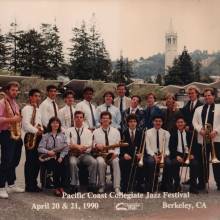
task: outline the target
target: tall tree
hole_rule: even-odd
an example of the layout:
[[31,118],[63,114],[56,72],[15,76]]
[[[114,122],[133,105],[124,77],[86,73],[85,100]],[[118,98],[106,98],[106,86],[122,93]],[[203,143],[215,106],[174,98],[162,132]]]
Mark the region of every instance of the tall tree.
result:
[[201,67],[201,63],[198,61],[197,60],[194,66],[194,81],[199,82],[201,81],[200,72]]
[[44,54],[44,69],[42,73],[40,74],[45,78],[52,78],[56,79],[58,75],[60,75],[61,74],[64,60],[63,49],[63,44],[61,40],[60,41],[59,31],[58,27],[55,25],[42,23],[40,28],[43,40],[43,45],[45,53]]
[[160,85],[162,85],[162,75],[160,74],[158,74],[156,78],[156,83]]
[[7,55],[7,48],[5,42],[5,36],[3,35],[2,34],[0,29],[0,69],[2,69],[6,67]]

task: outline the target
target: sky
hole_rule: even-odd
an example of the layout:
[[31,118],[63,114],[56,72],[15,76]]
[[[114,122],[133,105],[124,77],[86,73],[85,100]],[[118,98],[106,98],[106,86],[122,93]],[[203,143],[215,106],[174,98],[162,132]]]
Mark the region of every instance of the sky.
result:
[[10,23],[16,20],[21,29],[26,30],[33,28],[38,30],[41,23],[56,23],[60,31],[61,39],[64,45],[64,52],[67,57],[68,52],[67,48],[70,47],[70,39],[72,35],[72,28],[81,24],[83,19],[90,24],[94,12],[97,28],[103,38],[111,59],[117,59],[122,51],[124,56],[132,59],[142,57],[146,58],[157,53],[164,53],[165,47],[165,34],[168,30],[171,19],[174,29],[178,36],[178,50],[179,54],[183,49],[185,45],[190,52],[197,49],[206,50],[211,53],[220,50],[220,15],[219,11],[220,7],[220,0],[0,0],[0,28],[4,34],[9,30]]

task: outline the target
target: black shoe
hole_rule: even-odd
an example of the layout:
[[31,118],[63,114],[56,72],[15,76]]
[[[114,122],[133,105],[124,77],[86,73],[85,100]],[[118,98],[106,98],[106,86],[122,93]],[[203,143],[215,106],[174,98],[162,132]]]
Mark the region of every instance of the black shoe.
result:
[[96,185],[92,184],[88,186],[87,190],[88,192],[97,193],[97,190]]
[[26,187],[25,190],[27,192],[37,192],[35,193],[40,192],[43,190],[39,187],[38,186],[34,187]]
[[190,179],[187,180],[181,184],[185,185],[189,185],[190,183]]
[[78,191],[78,187],[74,185],[71,185],[70,188],[69,193],[71,194],[79,192]]
[[205,190],[205,184],[198,184],[197,187],[198,190]]
[[198,189],[194,187],[190,187],[190,188],[189,192],[193,194],[199,194],[199,193]]
[[182,188],[180,184],[176,185],[174,187],[174,192],[181,192],[182,190]]

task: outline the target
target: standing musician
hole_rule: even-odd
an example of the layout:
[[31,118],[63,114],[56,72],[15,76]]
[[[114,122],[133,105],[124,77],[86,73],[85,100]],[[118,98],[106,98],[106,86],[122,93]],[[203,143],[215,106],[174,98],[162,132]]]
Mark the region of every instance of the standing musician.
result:
[[41,92],[37,89],[33,89],[29,91],[29,100],[30,104],[26,105],[22,110],[22,128],[25,133],[24,140],[25,150],[26,154],[26,158],[24,170],[25,176],[25,190],[28,192],[38,192],[42,190],[38,187],[37,180],[38,175],[40,167],[40,163],[38,159],[38,153],[37,148],[42,136],[43,131],[40,112],[39,107],[38,108],[41,98]]
[[83,126],[84,118],[84,113],[81,111],[76,111],[74,115],[74,121],[75,127],[68,128],[66,132],[67,140],[70,150],[69,155],[70,153],[70,168],[71,182],[70,193],[74,193],[78,191],[79,181],[78,172],[79,170],[78,165],[82,163],[88,167],[89,175],[89,184],[88,191],[90,191],[95,192],[97,172],[97,161],[90,154],[92,146],[92,132],[87,128]]
[[[215,94],[213,88],[205,88],[204,93],[205,105],[196,108],[193,119],[193,125],[195,129],[198,133],[198,142],[200,145],[200,165],[201,163],[199,175],[204,181],[200,183],[199,187],[201,190],[205,188],[205,186],[208,182],[209,174],[209,164],[210,152],[212,152],[212,157],[214,156],[212,151],[215,151],[217,159],[220,160],[220,125],[219,121],[220,115],[220,105],[215,103]],[[213,166],[214,178],[216,182],[217,188],[220,191],[220,163],[213,163],[212,166]],[[209,130],[208,126],[211,126],[211,130]]]
[[124,110],[125,111],[128,107],[129,109],[131,99],[125,95],[126,93],[126,87],[124,83],[121,83],[117,85],[117,94],[118,96],[114,99],[114,103],[116,107],[120,110],[121,116]]
[[53,177],[55,189],[54,194],[57,196],[61,197],[64,191],[64,187],[66,186],[67,182],[67,169],[68,171],[67,160],[68,160],[67,156],[69,148],[68,149],[67,140],[65,135],[61,130],[61,124],[60,120],[56,117],[52,117],[49,121],[47,129],[47,133],[44,134],[39,144],[38,148],[38,152],[41,154],[45,155],[50,159],[46,161],[42,162],[42,166],[46,167],[45,168],[53,171]]
[[114,103],[114,94],[110,91],[106,91],[103,96],[104,102],[105,103],[97,107],[97,123],[98,127],[100,125],[99,120],[100,122],[100,116],[101,112],[102,112],[106,111],[111,113],[112,118],[111,122],[111,126],[115,128],[120,129],[121,117],[121,115],[119,109],[113,105]]
[[84,100],[80,102],[76,105],[76,110],[84,112],[85,116],[85,126],[89,128],[89,129],[93,131],[96,127],[96,109],[94,105],[91,102],[93,98],[94,92],[93,88],[89,87],[87,87],[83,90],[83,94]]
[[160,109],[155,104],[156,97],[154,93],[151,92],[146,95],[146,105],[147,103],[145,110],[144,108],[145,116],[145,128],[149,129],[153,127],[153,120],[152,120],[155,115],[162,115],[162,113]]
[[138,180],[139,180],[136,188],[140,187],[141,183],[140,180],[141,172],[141,168],[136,167],[137,171],[138,171],[136,176],[135,170],[135,166],[136,166],[138,162],[137,158],[137,154],[139,151],[141,143],[142,136],[142,132],[137,127],[138,120],[135,114],[132,114],[128,115],[127,120],[128,128],[123,132],[122,136],[123,141],[124,141],[130,145],[128,147],[124,147],[120,149],[120,158],[121,178],[121,191],[125,193],[132,189],[131,188],[132,182],[135,183],[137,179]]
[[58,105],[57,105],[55,100],[57,95],[57,87],[54,85],[48,85],[46,89],[47,91],[47,98],[41,103],[39,107],[40,109],[42,121],[43,127],[44,125],[44,130],[47,130],[45,129],[47,126],[50,118],[54,117],[58,117]]
[[61,121],[63,131],[66,131],[68,128],[73,127],[74,127],[74,116],[75,108],[73,107],[74,103],[74,99],[75,93],[71,90],[67,90],[64,94],[64,100],[66,104],[64,107],[59,110],[58,115],[58,116]]
[[197,186],[198,170],[198,163],[195,159],[194,154],[194,148],[193,144],[191,147],[192,142],[192,138],[193,138],[191,133],[185,129],[186,124],[184,119],[183,116],[179,116],[176,120],[176,125],[177,129],[171,133],[169,144],[170,153],[170,157],[173,163],[173,177],[175,182],[174,185],[174,190],[177,192],[181,191],[181,187],[180,183],[182,172],[180,174],[180,167],[185,165],[185,161],[189,158],[190,174],[190,192],[196,194],[198,194]]
[[163,191],[172,191],[172,163],[169,157],[170,152],[169,151],[169,140],[170,136],[169,132],[163,129],[162,128],[163,121],[163,117],[159,115],[158,116],[154,116],[153,121],[153,128],[147,130],[145,135],[146,143],[147,158],[146,159],[146,167],[148,167],[147,178],[148,182],[147,186],[147,190],[151,192],[154,191],[156,179],[156,173],[158,173],[158,169],[161,165],[163,168],[163,173],[161,189]]
[[[118,130],[110,125],[112,117],[111,118],[111,114],[112,113],[104,111],[106,112],[102,112],[100,116],[100,120],[101,126],[98,128],[93,132],[94,144],[94,150],[96,150],[103,151],[106,146],[109,146],[114,144],[118,144],[120,141],[120,134]],[[121,173],[120,175],[119,157],[118,159],[119,154],[119,150],[120,149],[116,148],[113,150],[109,150],[108,153],[112,153],[110,164],[112,166],[113,172],[113,186],[116,193],[120,193],[120,181]],[[107,165],[102,155],[101,155],[96,158],[98,163],[98,170],[99,188],[98,192],[102,194],[105,190],[105,186],[106,172]]]
[[144,112],[139,106],[141,102],[141,100],[140,96],[135,95],[131,97],[130,107],[125,110],[122,115],[122,124],[121,122],[122,131],[125,131],[128,127],[127,121],[127,117],[131,114],[135,114],[137,119],[137,126],[141,131],[144,127],[145,123],[144,115],[145,116]]
[[[0,174],[0,198],[8,198],[8,192],[24,192],[24,190],[19,187],[15,186],[16,174],[15,170],[20,161],[22,145],[21,134],[21,125],[20,127],[21,117],[19,111],[19,107],[16,102],[16,98],[18,94],[19,86],[18,82],[9,82],[6,87],[4,97],[0,101],[0,139],[1,151]],[[8,184],[8,188],[6,190],[6,183]]]

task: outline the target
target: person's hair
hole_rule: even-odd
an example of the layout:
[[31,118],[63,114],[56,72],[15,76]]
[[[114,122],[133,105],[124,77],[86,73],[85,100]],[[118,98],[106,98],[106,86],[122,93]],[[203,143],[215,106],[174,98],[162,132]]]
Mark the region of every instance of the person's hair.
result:
[[46,88],[47,92],[48,92],[52,89],[56,89],[57,91],[57,86],[50,84],[52,85],[48,85]]
[[34,88],[35,89],[31,89],[29,92],[29,97],[33,96],[35,93],[40,93],[41,95],[41,91],[38,89]]
[[204,94],[209,91],[213,96],[215,96],[215,92],[214,89],[209,87],[210,88],[205,88],[203,94]]
[[181,119],[185,122],[185,119],[183,115],[179,115],[178,117],[177,115],[175,122],[176,122]]
[[91,87],[85,87],[83,91],[83,95],[84,94],[88,91],[94,93],[94,89]]
[[191,85],[193,86],[189,86],[186,90],[187,93],[192,90],[195,90],[198,96],[200,94],[200,90],[197,86]]
[[102,113],[101,111],[100,118],[101,120],[103,117],[104,116],[109,116],[110,121],[112,118],[112,117],[111,113],[107,111],[103,111]]
[[164,119],[162,115],[154,115],[152,119],[153,122],[155,119],[162,119],[160,120],[164,121]]
[[134,95],[130,98],[132,99],[136,97],[137,98],[138,98],[140,104],[141,102],[141,97],[137,95]]
[[127,123],[132,120],[136,120],[137,123],[137,116],[134,114],[129,114],[126,119]]
[[156,95],[152,92],[148,93],[147,93],[145,97],[147,100],[149,96],[153,96],[156,101]]
[[76,112],[75,110],[74,117],[76,117],[76,115],[83,115],[83,119],[85,115],[83,111],[77,110]]
[[109,91],[106,91],[103,96],[103,102],[105,102],[105,96],[110,95],[112,98],[112,104],[114,104],[114,96],[113,92]]
[[20,84],[16,81],[12,81],[6,84],[8,85],[5,86],[5,90],[10,90],[11,87],[15,87],[19,88],[20,86]]
[[70,95],[72,95],[74,99],[75,93],[73,90],[68,90],[65,92],[63,97],[66,98]]
[[117,89],[120,87],[124,87],[126,90],[126,85],[124,83],[120,83],[117,85]]
[[176,100],[176,99],[174,95],[170,93],[168,93],[167,95],[166,93],[165,100],[167,100],[168,98],[172,98],[175,102]]
[[59,118],[57,117],[52,117],[51,119],[50,117],[47,127],[46,131],[47,129],[47,132],[51,132],[52,131],[52,127],[51,124],[55,121],[59,123],[59,127],[57,131],[59,134],[61,131],[61,122]]

